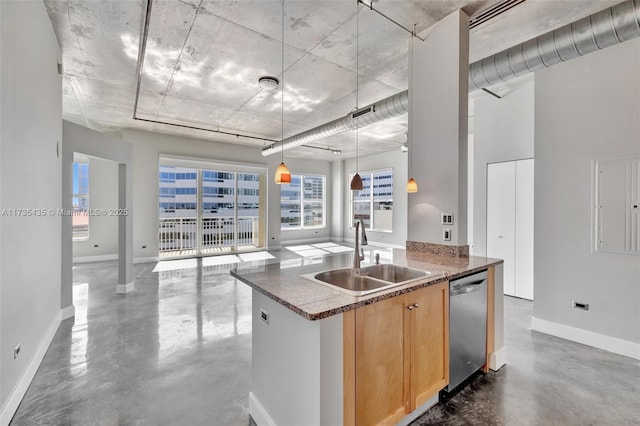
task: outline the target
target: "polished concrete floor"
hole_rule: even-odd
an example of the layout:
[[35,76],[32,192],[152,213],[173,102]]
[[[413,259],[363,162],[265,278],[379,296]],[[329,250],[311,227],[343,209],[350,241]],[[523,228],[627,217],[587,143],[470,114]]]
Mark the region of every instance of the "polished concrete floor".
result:
[[[136,265],[136,292],[124,296],[115,294],[117,267],[115,261],[80,265],[74,268],[74,299],[76,318],[63,321],[11,425],[253,425],[247,412],[251,362],[251,291],[228,274],[230,266],[210,266],[153,273],[154,264]],[[505,336],[509,363],[498,372],[479,377],[446,404],[436,406],[416,421],[418,425],[640,425],[640,362],[528,330],[528,320],[532,313],[532,302],[506,297],[505,306]],[[284,260],[297,258],[293,252],[271,252]]]

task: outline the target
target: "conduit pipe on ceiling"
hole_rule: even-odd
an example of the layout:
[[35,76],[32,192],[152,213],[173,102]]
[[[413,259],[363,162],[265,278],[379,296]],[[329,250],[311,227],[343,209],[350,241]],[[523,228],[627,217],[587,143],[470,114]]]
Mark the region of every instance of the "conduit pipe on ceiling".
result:
[[[469,80],[469,90],[473,91],[485,88],[561,62],[635,38],[640,36],[640,0],[627,0],[616,5],[517,45],[476,62],[470,65]],[[398,116],[408,112],[408,91],[401,92],[370,105],[374,107],[372,112],[353,118],[353,113],[288,138],[262,150],[262,155],[267,156],[280,151],[282,144],[286,150],[316,141],[356,128],[356,119],[360,127]]]

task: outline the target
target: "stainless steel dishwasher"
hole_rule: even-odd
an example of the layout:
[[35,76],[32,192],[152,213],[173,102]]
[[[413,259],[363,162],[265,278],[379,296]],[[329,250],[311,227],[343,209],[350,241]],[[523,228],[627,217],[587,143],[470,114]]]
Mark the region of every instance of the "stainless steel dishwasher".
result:
[[451,392],[485,364],[486,354],[486,345],[487,295],[487,272],[483,271],[460,279],[450,281],[450,359],[449,384],[445,390]]

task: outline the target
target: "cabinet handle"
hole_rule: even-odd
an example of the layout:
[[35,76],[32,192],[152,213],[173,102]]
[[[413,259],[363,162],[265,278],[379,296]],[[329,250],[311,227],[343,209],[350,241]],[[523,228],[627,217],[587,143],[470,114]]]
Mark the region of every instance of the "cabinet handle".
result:
[[414,308],[414,306],[412,305],[410,305],[406,308],[409,310],[413,310]]
[[419,308],[419,304],[417,303],[416,302],[413,306],[416,308]]

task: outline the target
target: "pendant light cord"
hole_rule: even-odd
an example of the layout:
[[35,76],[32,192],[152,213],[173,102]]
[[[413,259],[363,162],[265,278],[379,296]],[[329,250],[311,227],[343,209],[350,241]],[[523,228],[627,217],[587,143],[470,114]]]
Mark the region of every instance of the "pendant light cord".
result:
[[[359,107],[359,12],[359,2],[360,1],[356,0],[356,112]],[[356,117],[356,175],[359,171],[359,117]]]
[[412,178],[412,148],[414,129],[414,116],[415,112],[414,105],[414,73],[415,69],[414,58],[414,41],[416,24],[414,24],[413,32],[411,34],[411,70],[410,68],[411,76],[411,84],[410,91],[409,95],[411,99],[411,110],[412,116],[410,132],[409,149],[408,153],[409,157],[409,178]]
[[281,65],[281,124],[281,162],[284,163],[284,143],[283,145],[284,137],[284,66],[285,44],[284,39],[285,15],[284,0],[282,0],[282,32],[281,36],[282,40]]

